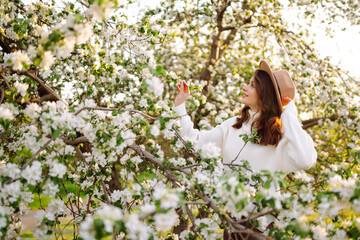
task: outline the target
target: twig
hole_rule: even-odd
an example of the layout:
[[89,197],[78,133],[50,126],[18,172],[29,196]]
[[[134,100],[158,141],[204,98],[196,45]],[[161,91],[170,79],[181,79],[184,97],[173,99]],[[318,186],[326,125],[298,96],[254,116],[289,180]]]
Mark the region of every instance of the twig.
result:
[[140,157],[144,158],[147,160],[148,160],[156,165],[164,171],[166,177],[170,180],[174,182],[178,182],[179,181],[175,175],[167,168],[163,165],[161,161],[150,153],[143,149],[139,146],[135,144],[131,144],[133,145],[127,146],[131,149],[132,149],[140,155]]
[[185,168],[179,167],[172,167],[169,169],[182,172],[188,175],[190,175],[192,174],[184,169]]
[[5,97],[5,92],[3,88],[1,88],[1,92],[0,105],[2,103]]
[[9,81],[2,72],[0,72],[0,76],[4,79],[5,83],[10,90],[11,88],[10,84],[9,86]]
[[111,202],[108,195],[106,187],[103,181],[104,180],[100,180],[100,182],[102,186],[104,192],[105,198],[108,204],[111,204]]
[[75,114],[76,117],[81,111],[88,109],[90,110],[94,110],[111,111],[127,111],[133,113],[137,113],[150,119],[155,120],[155,117],[145,114],[140,111],[136,110],[129,110],[118,108],[113,108],[97,107],[83,107],[82,109],[78,110]]
[[37,82],[44,88],[52,95],[54,96],[56,100],[61,101],[67,106],[68,106],[68,103],[61,99],[55,92],[55,91],[50,88],[45,82],[35,75],[29,71],[19,71],[20,74],[25,75],[31,78]]
[[[55,91],[50,88],[45,82],[35,75],[30,71],[27,70],[17,71],[10,68],[5,68],[0,72],[0,76],[6,80],[4,81],[7,81],[3,73],[8,71],[22,75],[28,76],[30,78],[34,80],[50,93],[50,94],[54,96],[57,101],[62,101],[67,107],[68,105],[68,103],[61,99],[55,92]],[[8,87],[10,88],[9,84]]]
[[176,131],[175,127],[172,127],[172,130],[176,133],[174,134],[178,137],[185,147],[193,157],[199,161],[201,160],[201,158],[195,154],[195,150],[192,148],[189,149],[186,142],[181,136],[177,130]]
[[66,137],[61,137],[61,138],[66,144],[71,145],[76,145],[81,143],[85,143],[89,142],[88,138],[84,136],[81,136],[83,137],[79,137],[74,139],[66,139]]
[[198,205],[207,205],[210,203],[208,202],[185,202],[185,204]]
[[236,160],[246,145],[247,145],[248,141],[247,140],[240,150],[236,157],[232,160],[230,164],[233,164],[234,160],[235,162]]
[[48,140],[43,147],[38,150],[29,160],[29,161],[25,163],[22,167],[22,171],[23,170],[35,159],[38,154],[42,151],[50,144],[53,139],[51,136],[51,139]]
[[188,215],[193,225],[195,230],[198,230],[198,227],[196,223],[195,224],[195,219],[191,211],[185,202],[185,208]]
[[38,122],[33,122],[25,124],[24,124],[8,129],[7,129],[3,132],[6,132],[18,129],[24,127],[29,126],[40,123]]
[[[88,163],[87,164],[85,156],[82,153],[80,149],[76,146],[74,147],[76,152],[81,158],[88,166],[91,169],[95,172],[95,171],[92,166]],[[106,201],[108,204],[112,204],[111,203],[110,199],[108,195],[107,189],[103,181],[104,180],[99,180],[99,181],[102,186],[104,193]]]
[[261,213],[259,213],[255,215],[248,217],[250,218],[243,219],[239,221],[236,222],[238,223],[242,223],[250,221],[258,218],[269,214],[272,213],[278,209],[271,209],[271,210]]

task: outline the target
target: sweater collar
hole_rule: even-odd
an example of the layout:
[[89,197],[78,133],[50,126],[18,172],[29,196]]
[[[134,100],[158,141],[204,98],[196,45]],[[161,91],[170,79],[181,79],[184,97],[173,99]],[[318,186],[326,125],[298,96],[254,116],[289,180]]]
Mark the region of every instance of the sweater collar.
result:
[[248,111],[250,115],[250,117],[249,122],[253,122],[260,114],[261,113],[252,111],[249,109]]

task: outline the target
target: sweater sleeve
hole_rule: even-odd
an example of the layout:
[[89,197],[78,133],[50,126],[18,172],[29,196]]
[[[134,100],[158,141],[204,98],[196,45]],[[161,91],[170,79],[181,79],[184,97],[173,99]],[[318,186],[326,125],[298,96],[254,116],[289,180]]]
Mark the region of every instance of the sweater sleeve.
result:
[[316,163],[317,155],[312,138],[306,132],[302,127],[300,123],[297,118],[297,110],[294,102],[290,101],[281,116],[283,126],[284,134],[276,149],[277,155],[278,166],[281,166],[282,170],[289,172],[298,170],[307,169],[311,167]]
[[226,121],[221,124],[210,130],[205,130],[199,131],[198,129],[194,129],[194,125],[190,117],[186,112],[185,103],[180,105],[173,108],[173,109],[180,117],[180,135],[187,141],[195,142],[200,147],[206,144],[211,142],[216,144],[216,146],[223,150],[223,144],[226,137],[228,127],[227,126],[229,121]]

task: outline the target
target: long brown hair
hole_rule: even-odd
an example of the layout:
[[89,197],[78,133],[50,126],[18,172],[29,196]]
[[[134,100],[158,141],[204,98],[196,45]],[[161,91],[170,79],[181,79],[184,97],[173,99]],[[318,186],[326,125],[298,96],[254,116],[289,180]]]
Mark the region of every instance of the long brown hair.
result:
[[[280,117],[281,110],[277,102],[277,99],[274,87],[269,75],[264,71],[260,70],[256,70],[254,74],[253,78],[255,82],[255,86],[256,92],[259,98],[259,115],[253,122],[250,129],[257,128],[257,135],[259,138],[257,143],[261,145],[272,145],[277,146],[282,137],[282,130],[281,132],[282,125]],[[238,129],[242,127],[243,124],[249,121],[250,117],[249,111],[250,107],[248,106],[244,106],[241,111],[240,117],[237,118],[237,122],[232,126]]]

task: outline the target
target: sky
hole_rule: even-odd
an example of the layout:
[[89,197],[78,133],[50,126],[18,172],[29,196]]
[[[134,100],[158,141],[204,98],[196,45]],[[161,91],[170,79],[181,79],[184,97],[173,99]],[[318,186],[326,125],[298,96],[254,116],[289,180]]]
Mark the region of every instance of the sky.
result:
[[[360,79],[360,66],[358,63],[358,59],[360,55],[360,49],[359,45],[360,41],[360,25],[355,26],[351,26],[348,21],[339,19],[339,23],[333,23],[329,26],[333,31],[333,37],[326,34],[326,25],[320,22],[324,17],[322,12],[320,10],[316,13],[317,18],[311,24],[306,26],[314,35],[314,46],[318,51],[321,57],[330,57],[331,62],[334,64],[338,64],[344,70],[349,71],[351,76]],[[290,22],[299,23],[299,19],[297,16],[297,10],[287,8],[283,13],[286,19]]]

